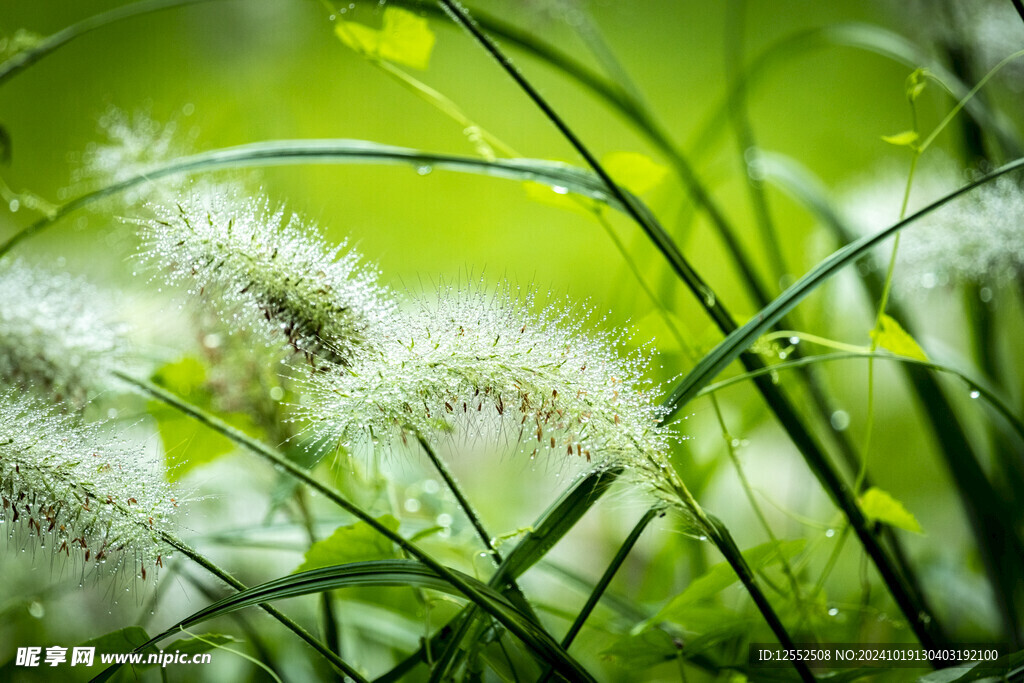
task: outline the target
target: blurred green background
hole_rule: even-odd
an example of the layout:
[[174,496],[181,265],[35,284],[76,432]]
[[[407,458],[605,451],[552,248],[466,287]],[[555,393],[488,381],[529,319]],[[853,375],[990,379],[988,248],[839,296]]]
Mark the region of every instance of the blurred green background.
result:
[[[311,0],[216,0],[126,20],[85,35],[6,83],[0,91],[0,122],[12,138],[12,160],[1,172],[8,185],[58,202],[88,189],[73,177],[77,158],[103,135],[96,122],[111,107],[172,123],[197,151],[269,139],[350,138],[472,156],[474,148],[460,127],[339,42],[323,6]],[[590,214],[543,200],[517,182],[402,166],[312,165],[267,168],[245,174],[267,197],[315,220],[329,240],[347,240],[379,266],[385,283],[428,297],[441,282],[511,281],[596,310],[595,325],[634,327],[636,345],[655,340],[657,381],[676,379],[692,365],[657,315],[604,229]],[[584,7],[671,137],[685,150],[708,147],[694,165],[764,270],[768,262],[757,246],[738,148],[731,133],[701,140],[706,124],[717,116],[726,91],[730,3],[595,0]],[[774,67],[750,97],[750,116],[761,148],[790,155],[838,193],[889,166],[904,170],[910,155],[880,140],[911,125],[903,84],[911,68],[860,50],[823,46]],[[903,388],[886,364],[879,364],[872,475],[916,515],[927,533],[904,539],[942,613],[962,618],[964,634],[985,638],[993,618],[955,496]],[[177,331],[179,299],[153,299],[146,276],[132,277],[134,246],[129,205],[107,211],[80,212],[18,250],[21,256],[89,277],[107,287],[128,313],[144,311],[150,326],[138,337],[140,355],[168,361],[190,351],[188,338]],[[437,40],[428,71],[411,73],[456,102],[471,119],[526,157],[584,163],[493,61],[448,20],[430,18]],[[48,640],[69,644],[124,624],[145,604],[145,596],[108,610],[104,585],[83,598],[57,569],[43,575],[16,573],[0,596],[6,603],[0,660],[8,660],[17,644]],[[755,487],[782,508],[829,526],[837,521],[819,488],[749,385],[725,392],[725,416]],[[533,463],[463,451],[451,461],[490,529],[502,533],[527,526],[563,487],[576,465]],[[707,400],[689,407],[679,459],[683,476],[700,482],[701,501],[729,524],[742,548],[765,540],[725,458],[724,444]],[[750,4],[741,46],[746,59],[803,30],[838,22],[873,22],[905,35],[928,33],[892,3],[787,1]],[[548,66],[513,49],[511,56],[598,157],[631,150],[665,163],[637,133],[587,92]],[[692,225],[686,191],[671,174],[645,198],[740,321],[757,310],[740,288],[731,260],[702,214]],[[668,518],[645,536],[612,588],[631,599],[657,607],[681,589],[701,564],[699,543],[683,537]],[[193,470],[186,479],[198,498],[187,524],[200,534],[261,522],[266,512],[271,473],[249,472],[244,500],[236,500],[240,458]],[[552,556],[593,581],[645,506],[625,490],[603,502]],[[706,351],[720,336],[633,223],[612,214],[611,224],[695,347]],[[806,329],[857,344],[867,343],[872,313],[848,275],[817,291],[797,312]],[[585,64],[595,60],[572,29],[574,2],[476,2],[472,5],[553,43]],[[799,276],[836,247],[807,212],[773,189],[768,196],[791,277]],[[0,4],[0,31],[9,35],[20,28],[46,35],[116,4],[94,0],[11,2]],[[940,292],[913,302],[927,333],[921,344],[954,359],[969,354],[959,328],[959,302]],[[850,431],[858,441],[865,425],[865,365],[851,361],[824,370],[839,409],[850,415]],[[299,556],[294,550],[239,552],[210,547],[255,581],[293,570]],[[859,550],[850,544],[829,584],[841,620],[853,621],[863,568]],[[399,500],[422,484],[426,463],[385,457],[380,465],[396,482]],[[928,129],[952,106],[949,98],[932,87],[920,101],[920,117]],[[199,597],[175,588],[154,617],[158,622],[197,608]],[[768,503],[764,506],[780,537],[818,536]],[[25,209],[0,212],[0,237],[6,237],[33,218]],[[347,14],[354,21],[379,22],[382,4],[359,2]],[[581,657],[595,663],[608,638],[581,639]],[[525,584],[558,602],[557,582],[543,576]],[[242,661],[219,663],[226,676],[259,676]],[[909,632],[880,618],[879,638],[909,638]],[[601,680],[636,680],[629,672],[605,662]],[[651,670],[649,680],[676,679],[671,667]],[[576,610],[585,595],[570,593],[562,608]],[[954,151],[959,143],[953,128],[939,142]],[[299,678],[318,676],[307,664],[296,664]],[[273,634],[275,626],[256,614],[260,629]],[[293,661],[302,662],[304,651],[288,643]],[[5,573],[22,558],[0,558]],[[814,557],[823,562],[832,537]],[[312,601],[294,608],[310,616]]]

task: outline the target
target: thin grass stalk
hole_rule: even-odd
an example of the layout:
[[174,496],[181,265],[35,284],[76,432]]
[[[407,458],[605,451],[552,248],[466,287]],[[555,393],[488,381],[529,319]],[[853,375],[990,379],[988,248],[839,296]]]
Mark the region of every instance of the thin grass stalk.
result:
[[[560,526],[567,517],[580,517],[610,486],[623,472],[622,468],[613,467],[595,471],[595,475],[575,484],[565,491],[557,500],[533,525],[534,530],[528,533],[505,559],[488,581],[488,587],[497,588],[505,584],[510,579],[518,576],[526,569],[520,556],[524,552],[532,556],[538,546],[536,535],[547,527]],[[435,669],[439,657],[444,656],[452,641],[460,643],[465,621],[475,619],[478,612],[476,606],[467,606],[421,645],[419,649],[407,657],[390,671],[377,680],[381,683],[388,683],[402,679],[410,670],[422,662]],[[583,509],[577,510],[580,505],[568,503],[578,499],[581,492],[587,503]],[[554,543],[549,546],[540,541],[540,546],[550,548]],[[554,538],[555,543],[564,533]]]
[[[117,370],[115,376],[149,395],[218,432],[232,441],[271,463],[275,468],[292,476],[320,493],[333,503],[367,525],[434,572],[472,602],[491,614],[511,632],[528,644],[534,641],[531,635],[501,611],[492,605],[488,599],[416,545],[390,529],[346,498],[335,489],[316,480],[311,474],[272,449],[214,416],[184,401],[160,387]],[[578,664],[561,649],[554,656],[559,657],[565,666],[585,680],[592,680]]]
[[499,552],[493,545],[490,534],[487,532],[474,508],[465,496],[447,466],[438,455],[433,447],[421,434],[417,432],[416,439],[453,495],[489,554],[499,563],[503,561]]
[[[259,604],[261,608],[305,641],[329,662],[335,669],[359,683],[370,683],[361,674],[301,626],[269,604]],[[180,552],[201,567],[226,583],[237,591],[243,591],[248,588],[229,573],[195,550],[180,540],[168,534],[161,534],[161,539],[169,545]]]
[[[762,246],[769,256],[769,262],[777,284],[788,272],[780,246],[780,239],[773,221],[763,181],[751,173],[750,155],[757,146],[749,116],[745,89],[741,89],[730,103],[730,110],[740,164],[745,171],[745,186],[760,234]],[[727,75],[731,81],[736,81],[742,70],[744,52],[747,4],[746,0],[731,0],[727,11],[726,46],[725,62]]]
[[[726,68],[735,84],[734,96],[727,99],[737,143],[739,162],[746,172],[746,186],[761,235],[761,241],[768,253],[780,283],[788,271],[780,246],[779,235],[773,220],[763,180],[753,172],[755,159],[750,158],[758,146],[753,127],[749,117],[746,80],[742,78],[744,34],[747,0],[733,0],[734,9],[729,13],[729,34],[727,40]],[[862,460],[847,432],[838,430],[832,426],[830,400],[819,377],[801,367],[800,375],[812,399],[811,404],[830,433],[842,459],[852,472],[860,473],[863,468]],[[916,574],[908,562],[899,537],[887,525],[881,530],[890,546],[897,569],[904,575],[921,603],[925,604]],[[866,471],[859,477],[865,486],[871,486]],[[795,347],[791,353],[797,358],[803,357],[803,350]],[[787,324],[784,318],[780,323],[784,328]],[[791,582],[796,580],[790,575]]]
[[[447,466],[430,443],[420,433],[416,432],[416,439],[453,495],[480,539],[490,557],[499,565],[504,561],[502,556],[493,544],[492,538],[488,533],[477,513]],[[515,579],[510,579],[508,582],[511,598],[523,612],[539,623],[538,619],[530,604]]]
[[[743,36],[747,6],[746,0],[733,0],[734,9],[729,13],[730,23],[726,60],[731,81],[735,84],[731,97],[726,100],[736,138],[738,155],[741,166],[746,172],[746,186],[761,235],[761,240],[775,269],[775,275],[781,280],[788,272],[779,244],[779,235],[773,221],[763,180],[754,173],[756,159],[750,157],[758,147],[748,110],[747,81],[743,76]],[[852,472],[859,473],[862,468],[861,458],[847,433],[834,428],[831,423],[831,402],[819,377],[808,371],[801,370],[800,374],[812,399],[811,404],[823,424],[831,435],[842,459]],[[894,549],[894,558],[900,572],[909,577],[914,575],[912,568],[900,558],[905,558],[897,537],[886,532],[890,543]],[[795,347],[790,354],[798,358],[804,353]],[[786,327],[787,323],[784,318],[779,325]]]
[[[755,575],[736,544],[724,523],[716,517],[705,512],[682,481],[677,478],[672,483],[679,499],[701,523],[707,534],[708,538],[729,564],[784,649],[795,649],[795,644],[787,629],[762,591]],[[816,680],[805,661],[795,659],[792,663],[797,673],[805,683],[812,683]]]
[[[811,28],[786,37],[767,47],[749,63],[718,106],[714,107],[702,125],[698,125],[688,148],[695,159],[702,158],[722,133],[729,119],[729,110],[734,99],[743,96],[741,90],[750,91],[752,86],[779,62],[826,47],[845,46],[876,54],[912,69],[924,67],[935,81],[956,100],[963,99],[971,89],[954,73],[902,36],[875,25],[850,22]],[[1001,146],[1014,156],[1020,156],[1024,152],[1017,132],[1007,119],[988,110],[982,101],[971,99],[966,106],[966,111],[983,128],[993,131]]]
[[[331,650],[341,657],[341,642],[337,619],[333,604],[333,597],[329,591],[320,594],[320,609],[324,641]],[[298,487],[295,492],[295,503],[298,508],[302,523],[306,531],[310,546],[318,541],[315,529],[315,521],[307,503],[304,490]]]
[[[811,432],[805,428],[795,407],[776,385],[767,378],[757,377],[755,383],[803,456],[808,465],[835,503],[847,516],[885,583],[925,649],[933,649],[943,641],[935,619],[912,591],[870,528],[856,501]],[[713,291],[696,272],[664,231],[658,231],[637,209],[629,197],[619,188],[584,144],[495,44],[477,26],[465,9],[452,0],[438,0],[455,21],[464,27],[486,52],[491,55],[580,154],[632,217],[668,259],[673,267],[728,339],[738,327]],[[763,367],[763,360],[752,354],[744,352],[739,354],[748,371]]]
[[[595,608],[609,585],[640,537],[651,521],[660,515],[664,515],[664,509],[659,506],[650,508],[640,519],[618,549],[612,560],[588,596],[588,598],[562,640],[561,645],[568,650],[572,643]],[[554,672],[549,667],[539,680],[539,683],[547,683]]]

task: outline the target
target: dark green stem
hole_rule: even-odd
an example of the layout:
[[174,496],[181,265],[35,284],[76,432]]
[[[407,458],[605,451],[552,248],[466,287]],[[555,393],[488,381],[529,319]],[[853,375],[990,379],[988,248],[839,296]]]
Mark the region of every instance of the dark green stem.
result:
[[[835,503],[849,519],[866,551],[876,566],[882,578],[925,650],[935,649],[942,639],[935,620],[913,592],[871,529],[845,482],[841,478],[812,433],[804,426],[796,409],[779,387],[767,377],[758,377],[754,381],[766,401],[790,436],[812,471]],[[729,335],[739,328],[715,294],[692,267],[669,237],[638,210],[631,199],[615,183],[588,149],[507,57],[479,28],[465,10],[453,0],[438,0],[455,21],[464,27],[519,86],[586,161],[628,213],[651,239],[724,334]],[[745,350],[740,358],[749,372],[764,367],[763,360]]]
[[418,431],[415,436],[422,448],[453,495],[490,555],[498,563],[502,562],[502,557],[493,544],[490,536],[483,525],[477,513],[463,493],[446,465],[437,454],[433,447]]
[[[709,532],[709,537],[737,575],[782,646],[787,649],[795,649],[795,645],[775,611],[761,590],[756,578],[727,529],[717,518],[708,515],[711,525]],[[813,683],[815,678],[804,661],[793,661],[794,666],[803,681]]]
[[[646,528],[655,517],[664,514],[664,510],[660,506],[649,509],[639,521],[621,545],[610,563],[589,595],[586,602],[580,611],[560,643],[564,648],[568,649],[599,602],[608,586]],[[549,668],[541,678],[539,683],[546,683],[554,672]]]

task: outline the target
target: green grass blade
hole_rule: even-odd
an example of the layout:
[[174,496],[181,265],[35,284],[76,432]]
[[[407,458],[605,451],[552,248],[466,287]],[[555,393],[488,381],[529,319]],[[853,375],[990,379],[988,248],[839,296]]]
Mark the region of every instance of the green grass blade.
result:
[[632,206],[625,207],[619,197],[610,192],[602,180],[592,173],[565,163],[533,159],[500,159],[492,161],[480,158],[423,151],[362,140],[340,139],[279,140],[253,143],[194,154],[154,168],[147,172],[78,197],[62,205],[51,215],[42,218],[18,232],[0,246],[0,258],[21,241],[45,230],[70,213],[143,184],[173,175],[236,168],[300,164],[392,164],[476,174],[518,181],[538,182],[563,192],[571,192],[606,204],[620,211],[636,211],[649,223],[664,231],[648,208],[638,199],[624,190],[619,190]]
[[[143,648],[190,626],[256,604],[343,588],[361,586],[407,586],[435,590],[463,597],[463,592],[425,565],[415,560],[379,560],[326,567],[287,576],[256,586],[223,599],[196,612],[150,640]],[[541,658],[571,680],[593,681],[592,677],[559,646],[546,632],[517,610],[498,592],[470,576],[458,573],[464,583],[473,587],[477,594],[486,598],[477,604],[504,624],[516,623],[525,643]],[[107,680],[116,667],[110,667],[93,681]]]
[[[986,569],[994,587],[994,602],[1001,616],[1007,636],[1016,642],[1021,642],[1021,617],[1018,606],[1024,598],[1024,542],[1009,520],[1020,519],[1011,494],[1000,495],[986,474],[972,441],[967,435],[956,411],[931,372],[911,364],[903,364],[908,380],[913,387],[936,436],[936,442],[975,534]],[[793,160],[781,155],[763,155],[761,166],[767,178],[808,208],[834,233],[838,242],[847,243],[853,241],[853,232],[832,207],[827,191],[816,177]],[[1015,453],[998,449],[1001,467],[999,478],[1005,491],[1012,492],[1024,488],[1019,462],[1014,460]],[[1008,420],[1016,432],[1021,421],[996,396],[968,378],[964,378]],[[884,286],[878,275],[868,275],[863,283],[872,299],[878,300]],[[913,319],[894,301],[888,305],[894,317],[906,321]]]
[[749,321],[732,332],[699,362],[672,392],[666,403],[673,415],[691,400],[722,371],[745,351],[768,329],[818,287],[870,249],[931,212],[978,187],[996,178],[1024,167],[1024,157],[1009,163],[949,194],[901,221],[874,234],[866,236],[841,248],[818,264]]
[[517,578],[545,556],[575,525],[600,498],[624,471],[620,466],[598,468],[589,473],[568,490],[540,516],[532,531],[526,534],[500,566],[495,575],[497,581],[503,581],[509,578]]
[[[622,467],[598,467],[584,475],[543,512],[533,527],[519,542],[500,565],[487,584],[493,588],[501,587],[511,579],[516,579],[545,556],[564,535],[569,532],[582,517],[600,498],[624,471]],[[377,679],[377,683],[389,683],[399,680],[418,663],[427,661],[426,655],[428,648],[433,658],[444,662],[452,659],[456,656],[460,638],[468,632],[472,621],[479,614],[474,608],[467,607],[413,653],[386,674]],[[445,647],[438,656],[439,645]]]

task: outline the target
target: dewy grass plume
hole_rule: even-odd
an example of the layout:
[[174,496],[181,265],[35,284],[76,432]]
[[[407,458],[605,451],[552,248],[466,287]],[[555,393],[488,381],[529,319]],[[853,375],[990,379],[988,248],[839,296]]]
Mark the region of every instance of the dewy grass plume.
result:
[[[1001,285],[1012,281],[1024,273],[1024,242],[1017,217],[1024,208],[1024,192],[1019,178],[1011,175],[1001,177],[980,187],[923,218],[915,229],[904,233],[898,253],[896,275],[901,283],[915,289],[927,289],[960,283],[983,285]],[[854,225],[864,233],[875,232],[897,221],[906,178],[894,169],[877,174],[873,181],[851,191],[843,200],[844,212]],[[966,176],[946,159],[917,174],[911,192],[909,213],[939,198],[966,182]]]
[[52,413],[33,400],[10,392],[0,395],[0,497],[3,501],[1,514],[11,538],[25,545],[36,544],[58,554],[97,564],[109,563],[116,570],[138,570],[144,579],[148,571],[162,564],[162,555],[167,549],[160,536],[171,531],[171,524],[180,503],[171,486],[164,481],[156,465],[150,467],[140,449],[105,436],[97,426],[83,424],[71,416]]
[[656,387],[642,381],[651,359],[643,350],[621,355],[628,336],[591,331],[587,326],[588,316],[550,305],[535,315],[532,293],[523,302],[508,288],[497,292],[446,290],[436,302],[422,302],[413,310],[393,317],[382,326],[378,346],[353,365],[312,376],[304,412],[319,436],[351,448],[419,436],[435,441],[450,437],[484,443],[504,442],[514,452],[622,464],[634,470],[645,484],[679,504],[676,490],[665,482],[674,472],[665,458],[675,433],[661,423],[663,412],[655,400]]
[[29,389],[57,403],[65,401],[79,409],[102,388],[107,373],[124,355],[123,335],[124,327],[103,303],[104,298],[99,291],[84,281],[65,274],[48,272],[19,261],[0,262],[0,382]]
[[345,244],[331,247],[297,214],[287,214],[283,208],[273,208],[268,200],[248,198],[233,188],[213,187],[184,193],[175,204],[151,204],[154,217],[139,221],[144,242],[142,258],[166,271],[171,281],[187,283],[192,293],[215,297],[217,310],[227,321],[262,332],[268,340],[277,341],[282,337],[313,364],[322,361],[347,365],[372,340],[368,330],[393,311],[390,293],[378,283],[378,272],[363,263],[359,252],[345,249]]

